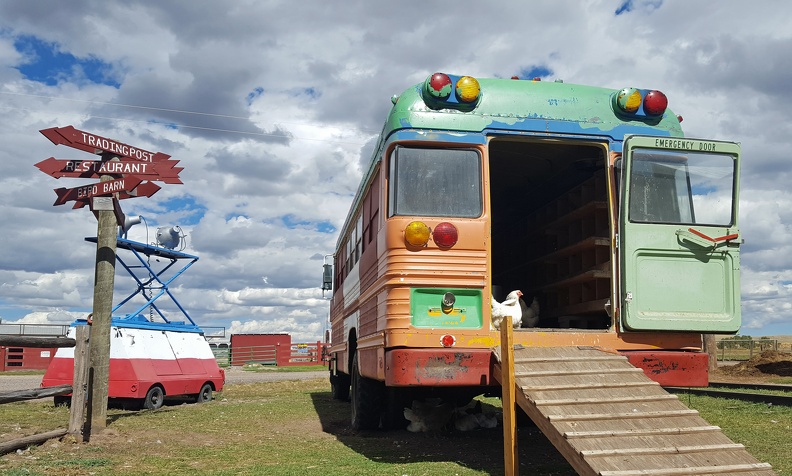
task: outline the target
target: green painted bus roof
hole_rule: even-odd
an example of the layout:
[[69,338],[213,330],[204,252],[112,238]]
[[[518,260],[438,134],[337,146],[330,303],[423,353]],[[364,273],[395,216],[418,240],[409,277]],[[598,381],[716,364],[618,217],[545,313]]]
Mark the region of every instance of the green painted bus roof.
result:
[[415,85],[402,93],[391,110],[383,132],[386,136],[393,131],[406,128],[476,132],[489,131],[531,131],[564,134],[605,135],[619,141],[626,134],[642,134],[672,136],[683,136],[677,116],[669,109],[659,118],[639,118],[617,115],[612,106],[612,100],[619,90],[555,82],[503,79],[477,79],[481,88],[481,96],[478,104],[472,111],[466,112],[454,109],[432,109],[425,104],[421,92],[423,83]]

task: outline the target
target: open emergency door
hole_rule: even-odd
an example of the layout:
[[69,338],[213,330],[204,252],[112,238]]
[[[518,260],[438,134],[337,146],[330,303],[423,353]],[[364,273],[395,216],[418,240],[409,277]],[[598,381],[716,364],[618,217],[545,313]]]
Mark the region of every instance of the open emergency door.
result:
[[621,329],[631,331],[667,330],[712,333],[733,333],[739,330],[741,321],[739,267],[739,249],[742,238],[737,224],[740,147],[737,143],[679,138],[630,136],[625,139],[621,175],[618,244],[620,272]]

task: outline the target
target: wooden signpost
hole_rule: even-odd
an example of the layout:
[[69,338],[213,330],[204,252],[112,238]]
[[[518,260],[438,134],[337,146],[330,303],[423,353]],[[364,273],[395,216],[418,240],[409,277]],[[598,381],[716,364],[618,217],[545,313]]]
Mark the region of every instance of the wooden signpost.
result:
[[130,175],[139,176],[149,180],[157,180],[166,183],[181,184],[178,174],[183,168],[174,166],[179,162],[175,160],[165,160],[153,163],[134,160],[122,160],[110,162],[105,162],[98,160],[64,160],[51,157],[34,165],[42,171],[55,178],[67,177],[76,178],[87,178],[98,177],[102,175]]
[[142,178],[135,176],[129,176],[121,178],[109,180],[74,188],[64,188],[54,189],[58,196],[53,206],[62,205],[69,201],[76,200],[86,200],[96,196],[110,196],[115,193],[123,191],[131,191],[142,183]]
[[[75,370],[73,385],[76,389],[88,375],[87,404],[90,416],[83,437],[87,441],[89,435],[106,429],[109,376],[110,333],[116,257],[117,227],[124,225],[124,215],[121,210],[119,200],[143,196],[150,197],[161,188],[154,181],[166,183],[181,184],[178,174],[184,168],[176,167],[178,160],[170,160],[170,156],[161,152],[152,152],[77,129],[72,126],[44,129],[39,131],[55,145],[63,145],[101,156],[101,160],[64,160],[51,157],[34,165],[43,172],[55,178],[99,178],[99,181],[76,187],[55,189],[57,197],[54,207],[74,201],[73,208],[84,208],[87,204],[97,217],[97,245],[92,323],[90,332],[89,359],[88,370]],[[72,417],[81,419],[84,412],[77,403],[83,399],[72,399]]]
[[76,129],[72,125],[60,128],[56,127],[39,131],[52,142],[56,145],[66,145],[70,147],[96,154],[106,153],[115,155],[120,158],[126,157],[132,159],[147,162],[158,162],[163,160],[170,159],[169,155],[159,152],[154,153],[146,150],[137,148],[132,146]]

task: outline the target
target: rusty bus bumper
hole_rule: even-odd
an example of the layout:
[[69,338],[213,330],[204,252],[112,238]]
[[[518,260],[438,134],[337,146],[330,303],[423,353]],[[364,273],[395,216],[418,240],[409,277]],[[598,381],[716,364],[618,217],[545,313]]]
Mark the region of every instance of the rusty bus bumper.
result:
[[[390,386],[488,386],[499,385],[494,371],[497,361],[491,350],[487,349],[393,349],[385,352],[385,385]],[[625,351],[620,353],[626,356],[632,365],[642,369],[649,378],[665,386],[685,386],[692,387],[708,385],[708,357],[706,353],[677,351]]]

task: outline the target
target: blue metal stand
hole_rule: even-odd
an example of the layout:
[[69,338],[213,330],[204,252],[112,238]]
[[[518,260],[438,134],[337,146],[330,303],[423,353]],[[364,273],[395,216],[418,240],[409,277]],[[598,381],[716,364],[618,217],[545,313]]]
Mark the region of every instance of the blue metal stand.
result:
[[[127,314],[127,317],[133,317],[138,315],[147,308],[155,312],[167,323],[171,323],[154,302],[166,293],[190,323],[195,326],[195,322],[191,318],[187,312],[169,290],[168,286],[198,260],[197,256],[169,249],[129,240],[119,237],[117,241],[117,248],[131,251],[141,264],[130,266],[116,253],[116,259],[137,283],[137,289],[115,306],[111,312],[115,312],[139,294],[147,301],[132,313]],[[148,260],[152,256],[169,260],[171,261],[158,271],[156,271],[149,265]],[[180,260],[190,260],[168,279],[164,279],[164,274]],[[135,274],[134,268],[145,268],[148,273],[144,278]],[[97,239],[93,237],[86,237],[86,241],[96,243]]]

